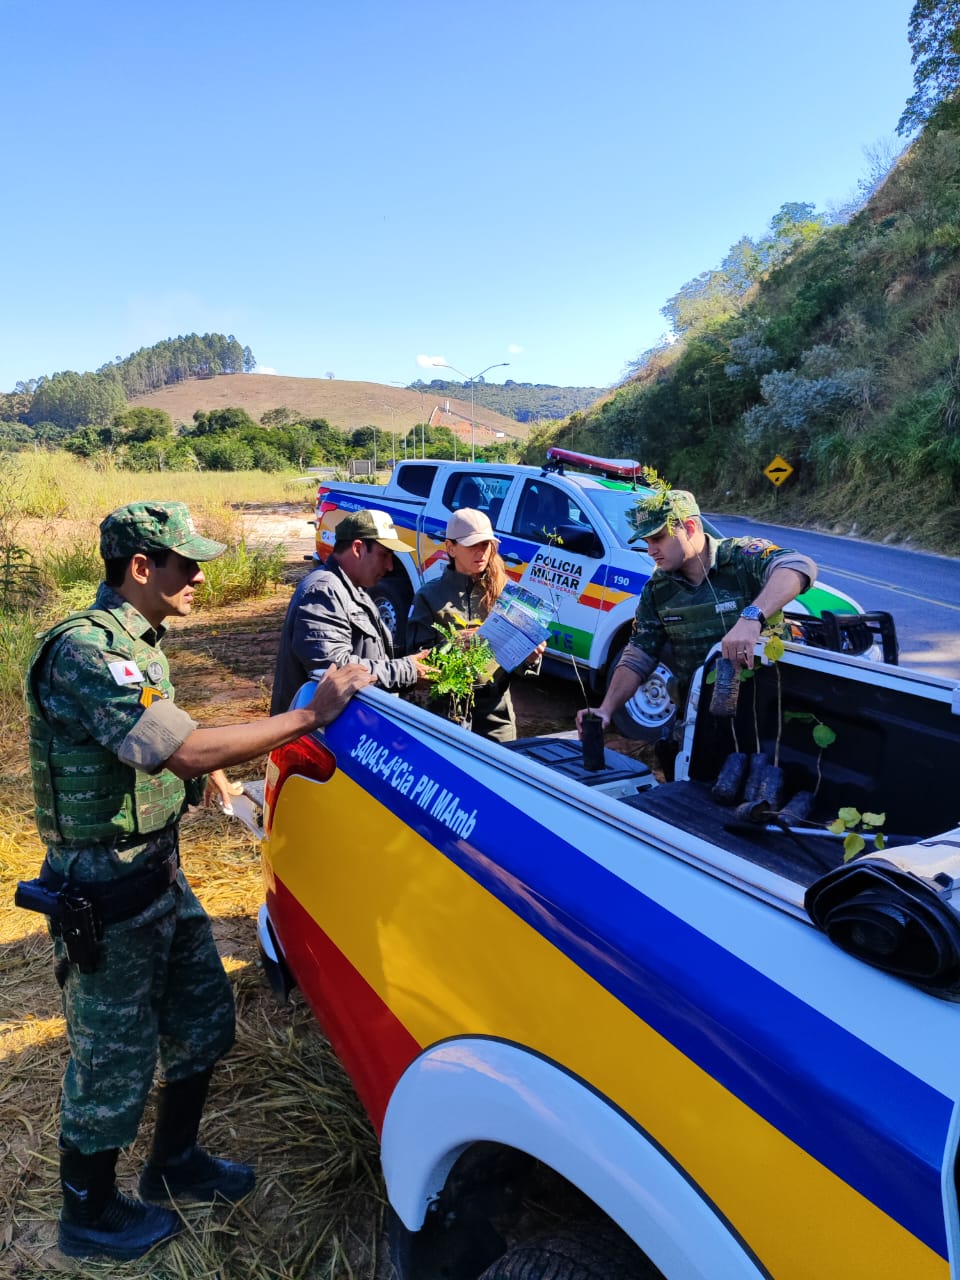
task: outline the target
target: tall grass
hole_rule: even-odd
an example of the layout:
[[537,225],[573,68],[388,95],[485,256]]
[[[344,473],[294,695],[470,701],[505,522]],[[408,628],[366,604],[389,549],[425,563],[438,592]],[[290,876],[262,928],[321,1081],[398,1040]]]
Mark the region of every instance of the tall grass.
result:
[[104,569],[98,553],[98,524],[107,512],[128,502],[146,499],[187,501],[202,532],[229,545],[223,556],[204,565],[205,584],[197,596],[197,608],[215,608],[264,594],[283,580],[284,547],[252,548],[243,541],[242,508],[265,503],[305,499],[305,486],[258,473],[192,473],[178,476],[95,470],[67,454],[15,454],[0,476],[0,712],[0,733],[22,737],[23,716],[22,681],[38,634],[63,615],[90,606]]
[[0,730],[5,741],[9,741],[8,733],[25,722],[25,711],[22,694],[24,674],[40,628],[38,617],[31,611],[19,612],[5,611],[0,616]]
[[307,491],[303,481],[283,474],[256,472],[134,472],[119,470],[107,461],[97,468],[64,452],[34,451],[5,456],[4,467],[10,487],[18,491],[21,515],[36,519],[100,520],[110,511],[129,502],[148,500],[186,502],[200,522],[200,514],[271,502],[306,501]]
[[233,603],[262,594],[282,582],[285,560],[285,551],[281,544],[271,549],[251,548],[242,541],[227,550],[222,556],[203,565],[204,583],[197,596],[198,606],[211,608]]

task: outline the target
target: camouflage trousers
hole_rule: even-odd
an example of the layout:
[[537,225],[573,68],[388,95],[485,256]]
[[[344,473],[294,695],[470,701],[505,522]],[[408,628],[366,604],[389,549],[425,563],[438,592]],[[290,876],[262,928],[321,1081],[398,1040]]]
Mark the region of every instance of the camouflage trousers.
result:
[[181,1081],[210,1068],[232,1045],[235,1033],[235,1009],[231,986],[215,946],[209,919],[181,873],[169,891],[137,917],[105,927],[102,962],[95,973],[84,974],[67,961],[62,942],[55,940],[55,972],[61,987],[70,1056],[64,1077],[61,1106],[61,1127],[64,1137],[86,1154],[127,1145],[135,1139],[159,1058],[165,1080]]

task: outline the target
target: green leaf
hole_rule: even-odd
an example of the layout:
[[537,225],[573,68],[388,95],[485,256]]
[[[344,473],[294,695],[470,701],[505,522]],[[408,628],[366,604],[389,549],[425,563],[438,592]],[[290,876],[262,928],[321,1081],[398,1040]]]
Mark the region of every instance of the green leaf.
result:
[[845,838],[843,843],[844,849],[844,862],[848,861],[859,853],[866,847],[865,842],[859,834],[851,833]]
[[764,647],[764,655],[769,661],[774,662],[778,661],[785,654],[785,647],[783,641],[777,636],[771,636],[767,641]]
[[841,818],[839,817],[829,824],[827,829],[831,832],[837,835],[843,834],[846,829],[846,826]]
[[886,813],[879,813],[864,812],[862,816],[862,821],[865,827],[878,828],[885,824],[886,817]]
[[861,814],[855,807],[841,807],[838,813],[839,818],[847,828],[855,827],[861,820]]
[[833,743],[836,739],[836,733],[825,724],[820,723],[814,726],[812,733],[814,741],[818,747],[823,748],[827,747]]
[[705,678],[705,683],[709,685],[714,684],[716,680],[716,669],[714,666],[708,673]]
[[784,710],[783,717],[785,722],[795,720],[801,722],[811,722],[815,720],[814,715],[809,712]]
[[886,848],[885,838],[882,832],[877,832],[874,836],[874,846],[876,850],[882,850]]

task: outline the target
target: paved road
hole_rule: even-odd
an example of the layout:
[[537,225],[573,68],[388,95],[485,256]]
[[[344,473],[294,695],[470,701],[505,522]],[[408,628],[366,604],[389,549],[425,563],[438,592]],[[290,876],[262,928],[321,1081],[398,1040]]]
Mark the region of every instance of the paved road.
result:
[[849,538],[766,524],[725,514],[709,517],[729,536],[742,536],[752,533],[803,551],[817,560],[823,577],[856,599],[866,610],[881,609],[893,613],[900,644],[900,664],[960,681],[960,559],[907,550]]

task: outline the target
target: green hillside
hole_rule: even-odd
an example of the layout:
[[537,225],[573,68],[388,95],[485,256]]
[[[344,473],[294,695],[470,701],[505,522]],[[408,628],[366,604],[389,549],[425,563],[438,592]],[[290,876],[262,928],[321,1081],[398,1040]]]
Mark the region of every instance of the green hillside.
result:
[[[811,523],[915,542],[943,551],[960,552],[960,100],[960,4],[918,0],[911,22],[917,88],[900,127],[927,123],[860,210],[847,220],[831,223],[807,204],[784,205],[759,243],[742,239],[719,267],[690,281],[664,306],[677,341],[640,357],[630,380],[603,401],[556,428],[534,432],[525,456],[539,461],[548,442],[611,456],[630,456],[654,466],[674,484],[694,489],[710,507],[772,514],[784,522]],[[795,468],[792,477],[777,491],[763,470],[779,454]]]

